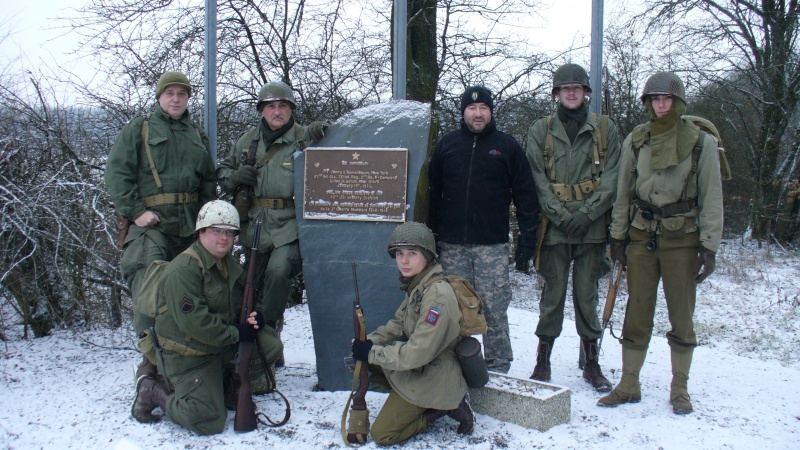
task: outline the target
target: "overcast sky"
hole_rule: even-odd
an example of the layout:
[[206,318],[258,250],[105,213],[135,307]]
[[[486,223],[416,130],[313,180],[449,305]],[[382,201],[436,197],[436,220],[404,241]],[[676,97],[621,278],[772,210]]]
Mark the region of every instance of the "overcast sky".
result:
[[[59,23],[56,18],[69,16],[73,14],[71,10],[79,8],[87,0],[0,0],[0,9],[3,13],[0,19],[0,72],[6,67],[22,67],[28,69],[35,69],[43,62],[51,67],[58,67],[79,74],[83,79],[91,75],[86,73],[87,65],[67,54],[76,47],[77,38],[62,28],[63,22]],[[544,7],[529,26],[533,28],[531,39],[542,49],[548,51],[557,51],[565,48],[572,44],[577,47],[590,44],[592,0],[541,0]],[[606,0],[605,15],[608,21],[610,1]],[[585,49],[586,56],[576,59],[588,61],[588,49]],[[205,0],[192,0],[200,3]]]

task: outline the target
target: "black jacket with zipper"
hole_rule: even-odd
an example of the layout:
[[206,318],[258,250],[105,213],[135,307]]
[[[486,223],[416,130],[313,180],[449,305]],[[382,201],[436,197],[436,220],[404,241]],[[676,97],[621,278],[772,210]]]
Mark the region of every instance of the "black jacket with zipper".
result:
[[525,233],[535,233],[539,209],[532,173],[524,151],[514,137],[497,130],[493,118],[481,133],[472,133],[462,118],[461,129],[448,133],[439,141],[431,158],[429,169],[430,203],[428,225],[435,234],[438,241],[454,244],[466,244],[489,245],[507,243],[509,239],[509,207],[513,199],[516,208],[520,232]]

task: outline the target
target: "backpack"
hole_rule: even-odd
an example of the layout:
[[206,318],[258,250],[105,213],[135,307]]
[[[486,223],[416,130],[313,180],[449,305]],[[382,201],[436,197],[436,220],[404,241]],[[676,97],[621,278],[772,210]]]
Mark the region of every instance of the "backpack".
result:
[[485,317],[482,310],[482,301],[470,283],[463,277],[452,275],[446,276],[436,276],[429,279],[423,287],[423,291],[436,282],[443,280],[447,281],[455,293],[461,313],[463,317],[461,324],[460,337],[466,337],[478,334],[486,334],[488,329]]
[[[165,270],[170,261],[156,260],[151,263],[146,270],[143,281],[134,303],[134,307],[136,311],[151,318],[155,318],[157,314],[162,314],[168,310],[166,305],[159,306],[159,289],[165,273]],[[193,249],[188,248],[181,254],[187,254],[196,260],[201,269],[202,275],[204,276],[205,270],[198,254]]]
[[[692,150],[692,169],[693,173],[697,173],[698,162],[704,145],[706,134],[710,134],[716,138],[718,155],[720,165],[721,179],[725,181],[732,179],[732,174],[723,145],[721,137],[715,125],[710,121],[702,117],[689,115],[683,115],[682,118],[688,120],[700,128],[698,139]],[[633,147],[634,161],[634,176],[637,175],[635,170],[639,155],[640,147]]]

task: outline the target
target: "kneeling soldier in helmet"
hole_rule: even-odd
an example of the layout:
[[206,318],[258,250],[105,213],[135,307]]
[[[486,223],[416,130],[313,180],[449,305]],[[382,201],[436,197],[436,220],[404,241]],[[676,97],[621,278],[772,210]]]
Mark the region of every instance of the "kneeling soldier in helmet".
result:
[[[239,229],[239,219],[236,209],[227,202],[216,200],[206,204],[199,212],[196,226],[197,240],[188,250],[171,261],[167,267],[159,292],[159,312],[155,320],[155,328],[162,351],[163,363],[159,360],[159,369],[174,389],[171,393],[153,377],[142,375],[137,382],[137,393],[131,413],[139,422],[152,422],[157,419],[152,413],[156,407],[161,407],[172,421],[201,435],[217,434],[223,432],[227,416],[227,408],[234,409],[227,394],[233,394],[233,359],[238,341],[254,341],[258,330],[264,327],[264,315],[259,311],[253,311],[245,325],[237,323],[245,281],[245,271],[230,252]],[[283,347],[275,335],[266,351],[277,357]]]
[[442,274],[442,268],[437,259],[436,245],[432,232],[422,223],[409,222],[398,226],[390,238],[387,247],[388,254],[396,260],[403,289],[406,296],[393,319],[367,336],[367,341],[352,341],[353,356],[358,360],[369,363],[370,372],[378,375],[376,381],[391,387],[391,392],[371,428],[371,436],[378,445],[391,445],[407,440],[425,430],[432,422],[447,414],[459,422],[458,433],[471,434],[474,424],[474,416],[467,399],[467,385],[454,349],[459,340],[460,323],[462,316],[454,290],[445,280],[428,285],[427,280]]

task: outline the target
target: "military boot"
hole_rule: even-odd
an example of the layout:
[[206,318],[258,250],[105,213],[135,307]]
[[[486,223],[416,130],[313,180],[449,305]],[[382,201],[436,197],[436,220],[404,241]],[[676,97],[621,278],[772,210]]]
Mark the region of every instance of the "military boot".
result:
[[474,427],[475,417],[469,403],[468,393],[462,400],[456,409],[447,411],[447,415],[460,423],[456,431],[460,434],[471,434]]
[[428,425],[432,424],[435,421],[444,416],[448,414],[448,410],[426,409],[423,414],[425,418]]
[[671,384],[670,399],[675,414],[683,415],[692,413],[693,409],[688,392],[687,386],[693,354],[693,347],[688,350],[679,352],[671,349],[671,361],[673,376]]
[[158,418],[152,414],[153,410],[158,406],[165,410],[168,393],[165,388],[157,382],[155,378],[143,376],[137,381],[137,389],[131,412],[133,417],[141,423],[152,423],[158,421]]
[[551,369],[550,358],[555,338],[548,338],[544,339],[540,338],[537,351],[536,365],[530,379],[547,382],[551,380]]
[[623,346],[622,353],[622,358],[623,362],[622,375],[620,382],[611,393],[599,399],[596,405],[604,407],[615,407],[621,404],[628,403],[637,403],[641,401],[641,389],[639,381],[639,374],[644,362],[646,355],[646,350],[633,350]]
[[583,378],[592,385],[597,392],[611,392],[612,386],[608,379],[603,374],[599,362],[599,357],[598,353],[597,340],[582,340],[582,345],[585,356],[585,364],[583,370]]
[[134,380],[136,384],[143,375],[150,378],[154,378],[158,375],[157,366],[150,362],[150,361],[146,356],[142,355],[142,361],[138,365],[136,370]]

